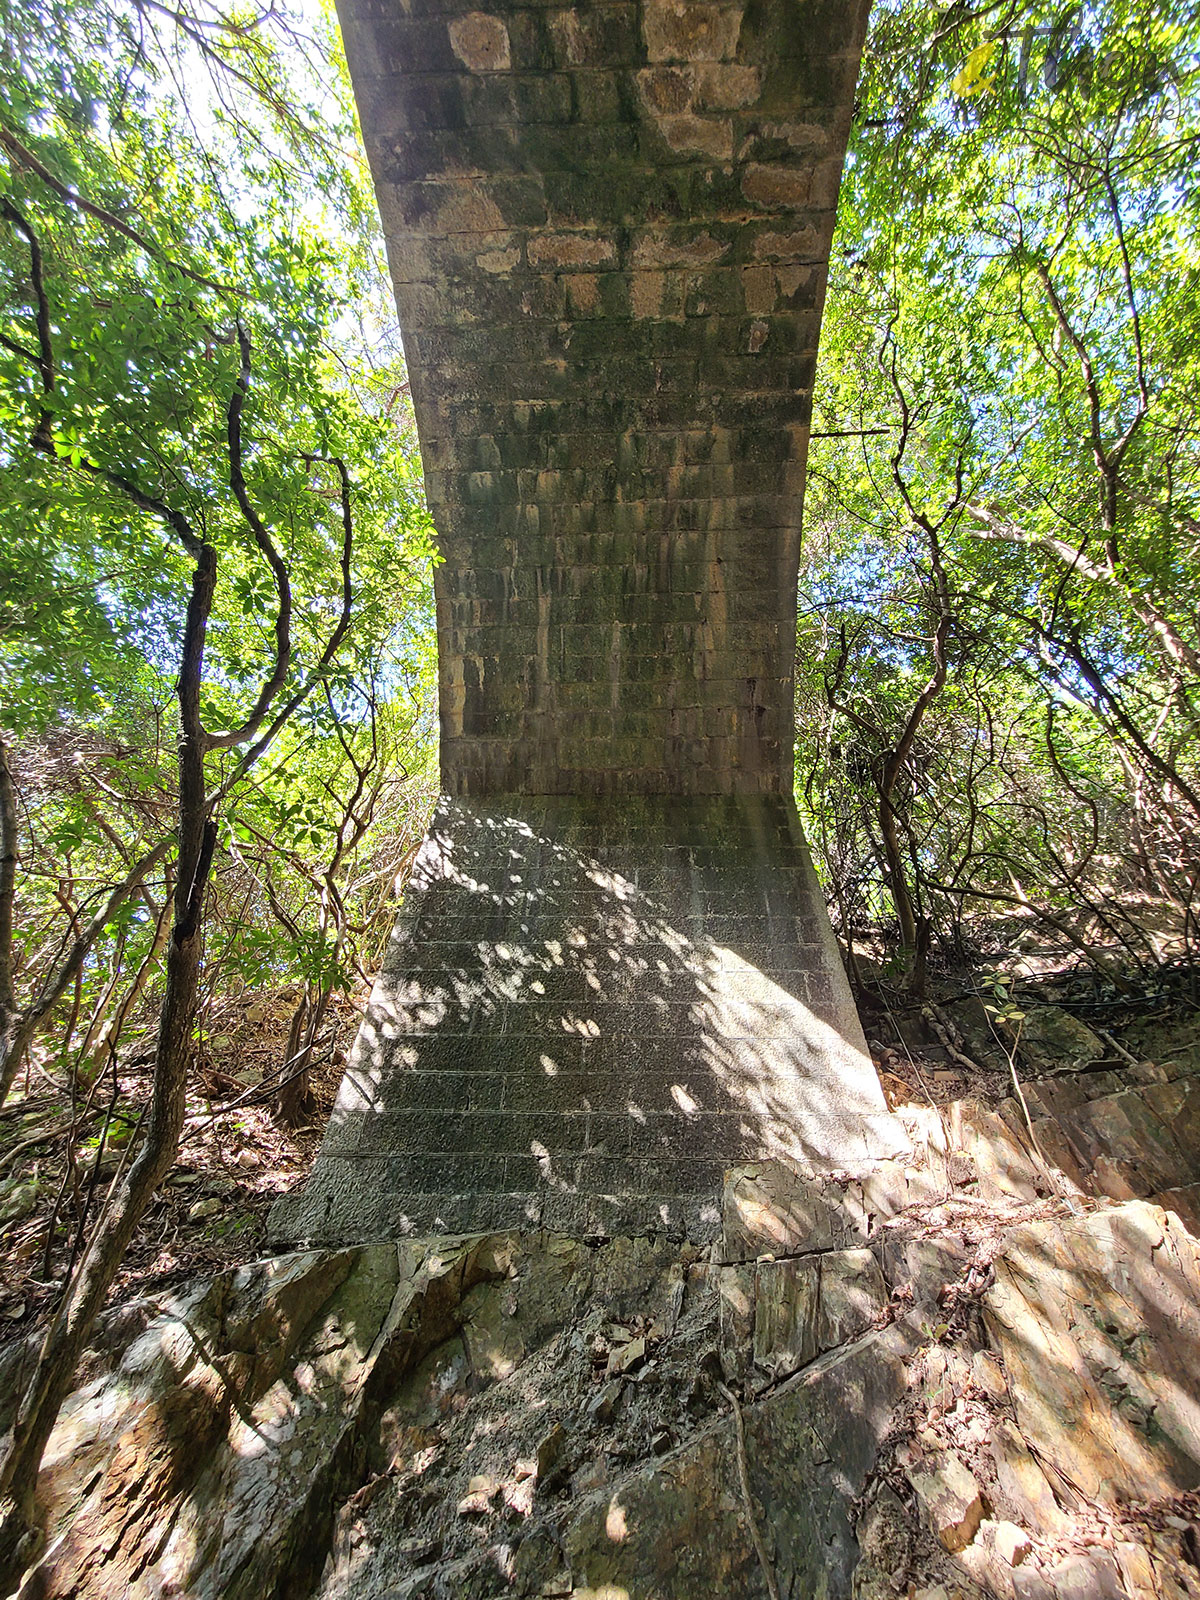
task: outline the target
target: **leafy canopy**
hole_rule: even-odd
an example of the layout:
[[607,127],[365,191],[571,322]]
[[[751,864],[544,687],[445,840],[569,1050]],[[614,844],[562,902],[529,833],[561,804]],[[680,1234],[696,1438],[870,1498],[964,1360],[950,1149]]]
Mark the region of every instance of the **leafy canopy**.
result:
[[[420,776],[431,760],[430,531],[370,192],[333,19],[287,6],[165,8],[149,0],[118,9],[79,0],[0,1],[0,731],[11,745],[24,804],[18,964],[32,993],[59,943],[61,877],[72,916],[169,825],[176,778],[174,689],[196,540],[215,551],[217,580],[205,651],[201,713],[210,731],[235,730],[251,715],[277,656],[281,579],[253,525],[259,520],[286,576],[291,644],[277,704],[312,688],[251,779],[236,780],[236,752],[211,754],[209,788],[227,784],[210,956],[227,978],[325,971],[332,934],[315,884],[337,848],[343,804],[359,787],[354,760]],[[114,958],[135,970],[152,943],[154,913],[134,897],[88,962],[86,984],[102,985]],[[318,686],[312,677],[348,596],[353,626]],[[414,821],[384,785],[373,801],[405,835]],[[395,852],[367,829],[354,840],[358,865]],[[242,390],[236,445],[230,399]],[[252,863],[246,841],[266,841]]]

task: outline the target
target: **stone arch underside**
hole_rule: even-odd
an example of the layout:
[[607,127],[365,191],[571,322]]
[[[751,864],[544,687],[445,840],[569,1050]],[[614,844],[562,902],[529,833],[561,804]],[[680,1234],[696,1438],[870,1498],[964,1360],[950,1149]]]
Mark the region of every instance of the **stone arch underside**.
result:
[[730,1164],[781,1155],[807,1167],[851,1171],[903,1147],[869,1059],[790,796],[797,567],[811,397],[826,273],[867,8],[863,0],[611,0],[569,8],[542,2],[471,10],[445,0],[342,0],[343,30],[385,228],[441,565],[436,573],[443,798],[425,841],[312,1177],[273,1214],[278,1237],[341,1240],[540,1224],[579,1233],[652,1228],[704,1237],[717,1232],[721,1172]]

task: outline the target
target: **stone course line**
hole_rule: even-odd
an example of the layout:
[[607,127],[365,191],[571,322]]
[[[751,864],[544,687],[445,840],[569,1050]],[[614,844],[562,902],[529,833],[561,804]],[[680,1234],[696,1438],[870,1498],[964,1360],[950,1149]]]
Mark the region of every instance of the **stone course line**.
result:
[[[854,1171],[906,1147],[903,1132],[885,1108],[790,802],[779,796],[610,799],[517,796],[509,808],[495,800],[443,800],[423,846],[309,1186],[276,1207],[273,1229],[287,1238],[358,1240],[428,1230],[467,1232],[521,1223],[580,1234],[657,1231],[700,1238],[715,1236],[723,1171],[733,1162],[782,1157],[808,1169]],[[793,961],[760,962],[787,949]]]

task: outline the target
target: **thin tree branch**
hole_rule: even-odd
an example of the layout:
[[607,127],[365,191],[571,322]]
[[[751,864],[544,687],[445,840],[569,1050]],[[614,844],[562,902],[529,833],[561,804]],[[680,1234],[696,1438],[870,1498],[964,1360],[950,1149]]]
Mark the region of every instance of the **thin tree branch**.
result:
[[98,220],[162,261],[168,266],[199,285],[223,294],[235,295],[239,292],[235,286],[205,277],[174,259],[157,243],[102,206],[89,200],[58,179],[10,129],[0,125],[0,145],[14,162],[35,175],[66,203]]
[[244,405],[251,383],[251,346],[248,334],[240,321],[236,327],[241,367],[227,407],[227,435],[230,486],[257,547],[270,568],[276,584],[277,604],[275,627],[275,653],[271,671],[263,683],[251,712],[239,726],[222,733],[205,733],[206,748],[227,749],[244,743],[258,732],[288,674],[291,658],[290,632],[292,601],[288,569],[249,496],[244,476],[242,420]]

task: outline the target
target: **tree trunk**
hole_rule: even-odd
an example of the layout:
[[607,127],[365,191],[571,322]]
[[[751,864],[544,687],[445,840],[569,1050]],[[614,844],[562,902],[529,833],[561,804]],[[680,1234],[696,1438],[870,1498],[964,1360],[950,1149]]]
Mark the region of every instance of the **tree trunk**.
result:
[[17,810],[7,745],[0,734],[0,1104],[4,1103],[19,1061],[18,1040],[19,1020],[15,998],[13,934],[17,855]]
[[129,1243],[158,1186],[173,1165],[183,1124],[202,941],[202,904],[216,841],[216,824],[209,820],[204,778],[204,734],[198,710],[204,642],[216,574],[215,552],[204,546],[193,575],[178,688],[181,715],[178,873],[173,926],[167,954],[165,995],[160,1016],[151,1102],[142,1146],[126,1178],[100,1219],[43,1341],[35,1372],[22,1398],[0,1462],[0,1588],[11,1589],[36,1551],[35,1490],[42,1455],[94,1324]]
[[891,798],[895,778],[893,774],[890,782],[885,778],[879,810],[879,821],[884,849],[888,880],[899,924],[902,947],[909,957],[915,952],[917,944],[917,922],[905,874],[903,852],[898,830],[896,813]]
[[[307,981],[292,1018],[284,1057],[285,1073],[275,1105],[276,1114],[285,1126],[293,1130],[303,1125],[315,1108],[315,1100],[311,1091],[308,1061],[311,1056],[315,1025],[313,1019],[313,1002]],[[303,1054],[306,1062],[301,1071],[287,1069]]]

